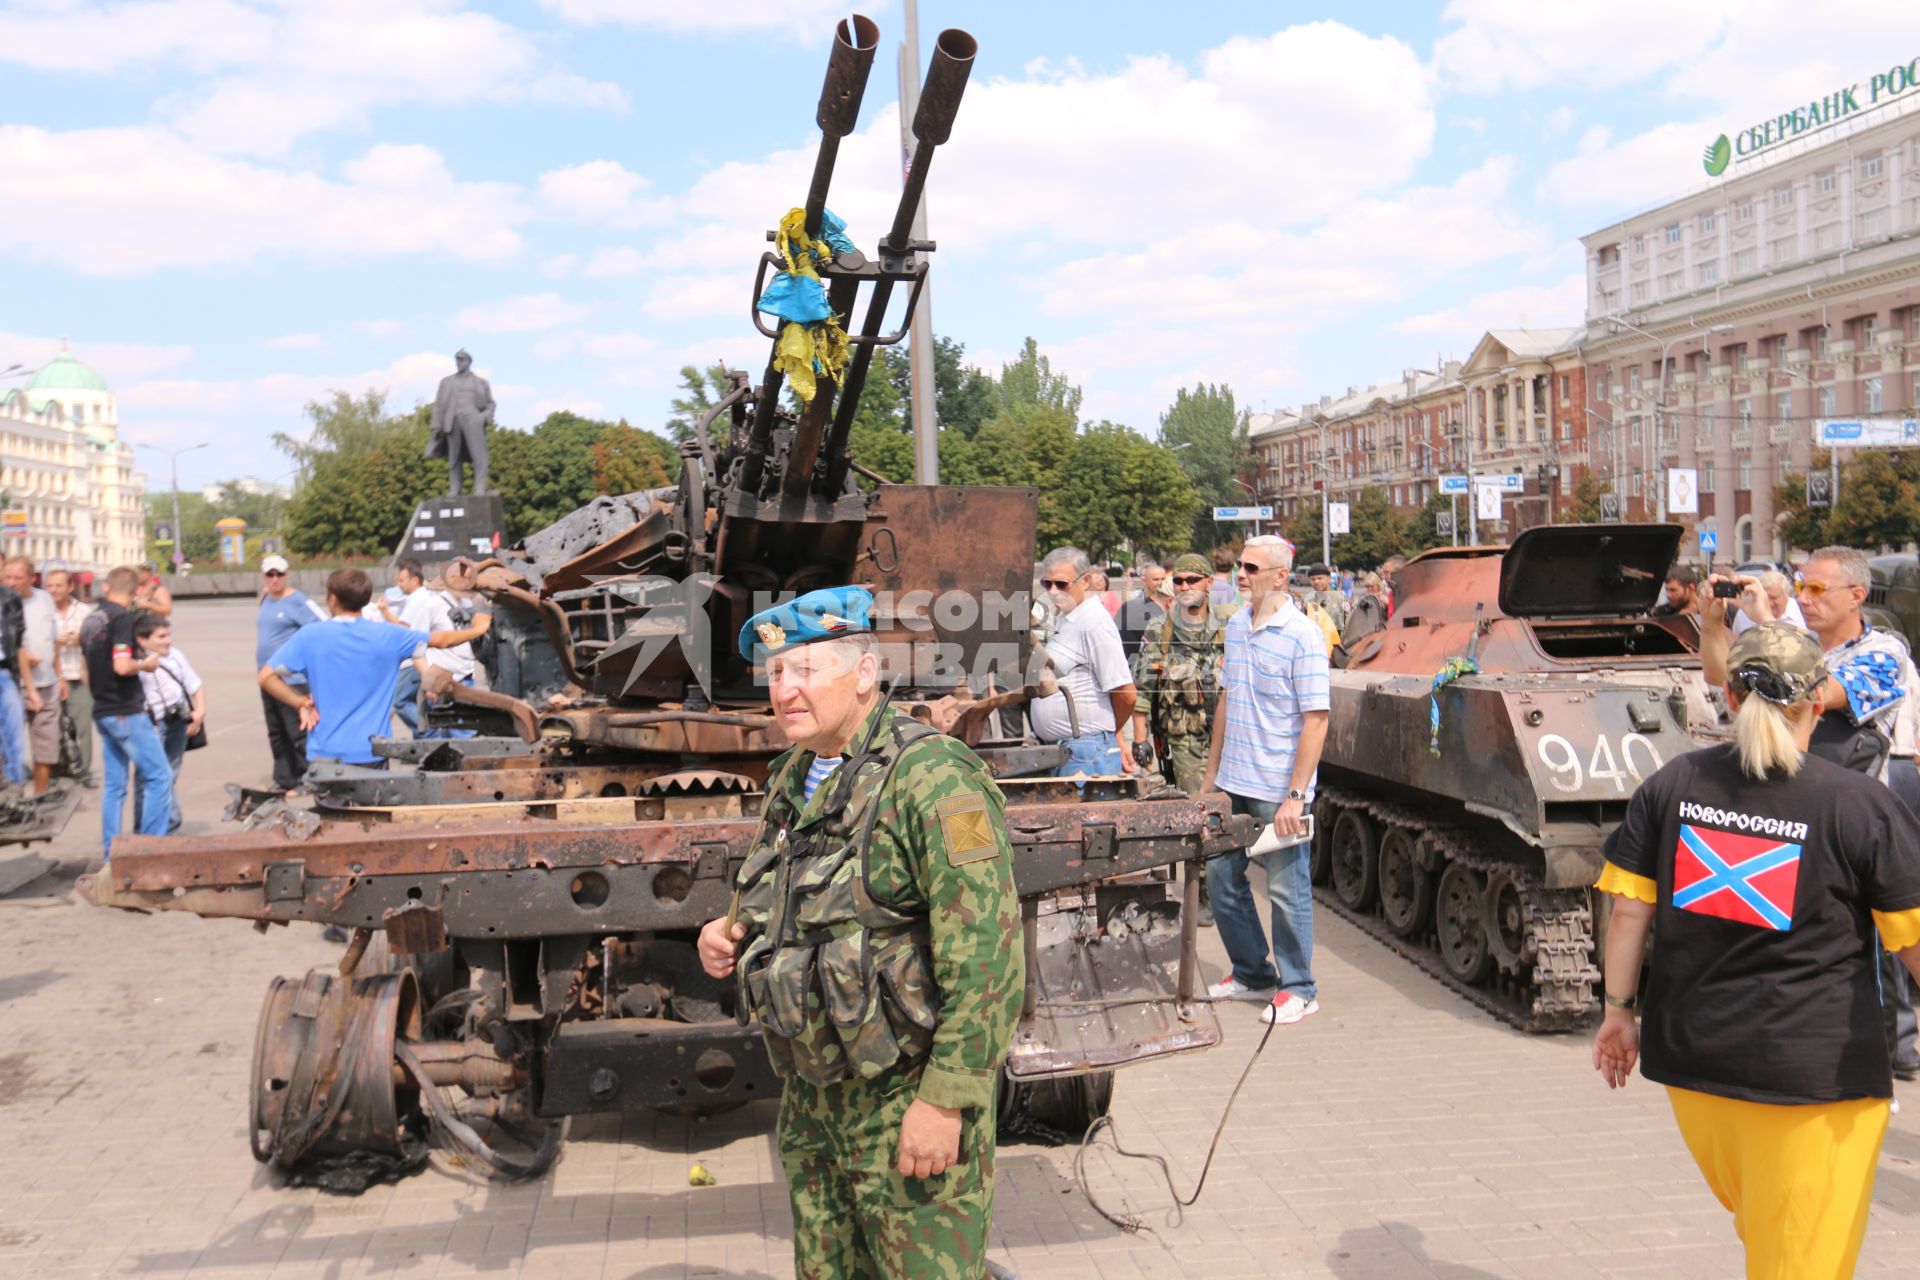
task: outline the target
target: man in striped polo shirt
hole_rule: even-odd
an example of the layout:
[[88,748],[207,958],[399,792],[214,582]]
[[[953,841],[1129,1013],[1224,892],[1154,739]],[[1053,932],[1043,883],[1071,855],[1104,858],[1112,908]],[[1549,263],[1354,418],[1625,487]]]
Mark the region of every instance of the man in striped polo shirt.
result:
[[[1250,538],[1237,564],[1236,580],[1245,606],[1227,623],[1223,691],[1216,711],[1205,786],[1228,794],[1234,813],[1247,814],[1284,836],[1302,833],[1328,728],[1329,688],[1327,651],[1320,629],[1293,604],[1287,585],[1293,561],[1293,546],[1276,536]],[[1232,965],[1230,974],[1209,989],[1213,999],[1271,999],[1262,1021],[1292,1024],[1318,1011],[1317,990],[1311,971],[1313,928],[1309,844],[1301,842],[1261,856],[1272,909],[1271,961],[1246,874],[1247,855],[1237,852],[1210,860],[1206,877],[1218,929]]]

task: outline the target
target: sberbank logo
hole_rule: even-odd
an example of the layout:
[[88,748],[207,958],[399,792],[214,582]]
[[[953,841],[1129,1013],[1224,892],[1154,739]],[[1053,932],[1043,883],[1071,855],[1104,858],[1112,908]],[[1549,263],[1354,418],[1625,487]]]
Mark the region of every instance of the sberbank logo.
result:
[[1726,170],[1731,161],[1733,153],[1732,143],[1727,135],[1722,134],[1706,148],[1703,154],[1703,166],[1708,176],[1717,177]]

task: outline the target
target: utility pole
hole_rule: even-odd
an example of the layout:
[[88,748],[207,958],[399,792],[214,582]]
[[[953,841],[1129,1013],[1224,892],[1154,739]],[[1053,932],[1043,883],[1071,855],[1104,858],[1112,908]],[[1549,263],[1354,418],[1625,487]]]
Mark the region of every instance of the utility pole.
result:
[[[914,445],[916,483],[924,485],[938,484],[939,472],[936,406],[936,363],[929,287],[923,284],[910,326],[910,406]],[[903,184],[916,146],[910,128],[920,97],[917,0],[906,0],[904,35],[899,56],[900,114]],[[923,193],[913,218],[911,236],[916,242],[928,239],[926,197]]]
[[173,530],[172,570],[176,576],[180,572],[179,567],[184,561],[182,547],[184,542],[177,474],[178,457],[183,453],[206,447],[209,442],[202,442],[171,451],[155,446],[142,444],[138,446],[155,452],[167,453],[170,459],[170,472]]

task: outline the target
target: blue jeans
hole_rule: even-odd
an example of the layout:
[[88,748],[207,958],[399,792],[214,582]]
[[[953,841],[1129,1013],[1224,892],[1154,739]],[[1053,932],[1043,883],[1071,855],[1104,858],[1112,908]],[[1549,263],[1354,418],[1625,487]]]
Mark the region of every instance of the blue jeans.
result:
[[392,708],[414,737],[420,737],[420,720],[419,699],[421,680],[419,671],[410,662],[400,669],[394,688]]
[[112,841],[119,833],[128,787],[129,768],[137,769],[140,777],[142,813],[135,827],[139,835],[165,835],[171,810],[172,774],[159,733],[144,711],[133,715],[95,717],[105,763],[102,803],[103,855],[110,855]]
[[11,671],[0,669],[0,756],[4,763],[4,778],[20,786],[29,783],[33,774],[24,705],[20,690]]
[[[418,731],[417,736],[423,739],[468,739],[477,736],[477,731],[463,728],[446,728],[429,725]],[[471,689],[475,683],[470,676],[456,682]],[[415,672],[414,677],[415,685],[419,684],[419,675]]]
[[[1272,926],[1272,959],[1270,963],[1267,937],[1260,924],[1246,872],[1249,856],[1239,851],[1211,859],[1207,864],[1207,885],[1218,931],[1232,964],[1232,976],[1251,989],[1278,988],[1312,1001],[1318,992],[1311,971],[1313,924],[1309,842],[1259,856],[1268,884]],[[1278,803],[1229,794],[1233,813],[1251,815],[1263,828],[1272,821]]]
[[1114,731],[1088,733],[1064,741],[1068,749],[1067,759],[1057,770],[1055,776],[1069,777],[1079,774],[1102,777],[1119,775],[1122,771],[1120,749]]
[[[183,818],[178,795],[178,781],[183,763],[188,733],[186,719],[169,718],[156,726],[169,767],[169,818],[165,834],[172,834],[180,828]],[[134,797],[134,820],[136,830],[143,830],[144,792],[143,780],[136,774]]]

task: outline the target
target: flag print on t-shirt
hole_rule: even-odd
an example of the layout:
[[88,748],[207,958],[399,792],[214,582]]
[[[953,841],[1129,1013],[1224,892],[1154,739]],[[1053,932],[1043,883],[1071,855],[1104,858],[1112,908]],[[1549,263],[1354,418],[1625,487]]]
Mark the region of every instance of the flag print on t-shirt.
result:
[[1742,835],[1682,823],[1676,852],[1672,904],[1679,909],[1780,931],[1791,929],[1802,846],[1768,837]]

